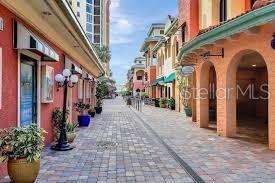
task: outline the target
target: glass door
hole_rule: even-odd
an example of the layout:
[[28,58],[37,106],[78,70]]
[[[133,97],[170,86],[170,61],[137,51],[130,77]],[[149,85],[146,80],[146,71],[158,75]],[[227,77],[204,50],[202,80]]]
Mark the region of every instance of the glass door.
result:
[[21,55],[20,72],[20,126],[27,126],[33,123],[37,123],[37,70],[36,61],[23,55]]

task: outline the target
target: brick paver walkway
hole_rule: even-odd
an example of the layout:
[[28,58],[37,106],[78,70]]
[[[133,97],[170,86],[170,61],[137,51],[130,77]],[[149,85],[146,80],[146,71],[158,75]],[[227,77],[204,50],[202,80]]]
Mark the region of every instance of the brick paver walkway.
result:
[[162,109],[149,106],[144,106],[142,113],[137,113],[142,117],[146,123],[150,125],[167,144],[186,162],[197,172],[200,177],[207,181],[211,180],[219,183],[226,182],[242,183],[247,182],[255,182],[262,183],[275,182],[275,151],[268,150],[267,145],[248,142],[236,139],[221,137],[217,136],[216,132],[212,130],[198,128],[196,123],[191,122],[191,119],[185,117],[185,115],[166,109]]
[[[232,182],[236,183],[257,182],[264,183],[275,182],[275,152],[269,151],[265,145],[251,143],[217,136],[215,132],[205,129],[200,129],[182,114],[167,109],[163,109],[146,106],[141,113],[128,108],[123,101],[119,99],[105,101],[104,111],[102,115],[98,115],[93,119],[89,128],[85,128],[79,129],[77,139],[75,143],[76,147],[74,150],[66,152],[56,152],[52,151],[47,148],[43,154],[42,165],[37,182],[154,182],[177,182],[181,183],[188,182],[199,182],[198,180],[203,179],[201,182]],[[7,182],[7,178],[1,182]]]
[[[41,170],[37,182],[100,182],[175,182],[181,183],[188,182],[194,182],[193,180],[178,163],[168,152],[166,148],[157,140],[153,134],[149,132],[135,116],[133,112],[128,108],[122,100],[117,99],[113,100],[105,100],[104,111],[101,115],[97,115],[96,118],[92,119],[92,123],[89,128],[85,128],[79,129],[77,139],[75,143],[76,147],[74,150],[66,152],[56,152],[46,149],[43,155]],[[7,179],[2,181],[7,181]]]

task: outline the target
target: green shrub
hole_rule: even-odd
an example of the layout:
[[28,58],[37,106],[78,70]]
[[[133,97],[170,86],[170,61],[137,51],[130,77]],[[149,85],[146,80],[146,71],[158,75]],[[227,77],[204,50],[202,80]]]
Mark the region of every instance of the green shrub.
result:
[[38,125],[31,125],[27,127],[16,128],[6,129],[0,129],[0,156],[2,156],[2,162],[6,162],[8,160],[18,159],[22,158],[26,158],[30,162],[39,160],[41,157],[41,153],[43,149],[44,145],[44,134],[47,132],[40,128],[36,126]]
[[168,101],[168,99],[166,98],[160,98],[160,101],[159,101],[161,105],[166,105]]
[[149,95],[146,93],[144,93],[141,95],[145,98],[149,98]]
[[175,107],[175,99],[174,98],[170,98],[168,101],[168,104],[171,109]]

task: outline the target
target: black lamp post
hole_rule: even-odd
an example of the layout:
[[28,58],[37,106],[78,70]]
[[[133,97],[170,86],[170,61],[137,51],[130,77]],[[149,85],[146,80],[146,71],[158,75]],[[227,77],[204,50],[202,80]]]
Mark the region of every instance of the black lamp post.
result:
[[70,70],[68,69],[64,69],[62,73],[63,74],[57,74],[55,77],[55,79],[58,85],[58,87],[64,87],[64,93],[63,110],[63,114],[62,123],[60,129],[60,135],[57,144],[56,144],[52,146],[51,147],[52,150],[61,151],[66,151],[71,150],[75,147],[70,144],[69,144],[67,140],[66,127],[66,113],[67,109],[66,105],[67,99],[67,93],[68,87],[72,88],[78,81],[78,77],[76,75],[72,75]]

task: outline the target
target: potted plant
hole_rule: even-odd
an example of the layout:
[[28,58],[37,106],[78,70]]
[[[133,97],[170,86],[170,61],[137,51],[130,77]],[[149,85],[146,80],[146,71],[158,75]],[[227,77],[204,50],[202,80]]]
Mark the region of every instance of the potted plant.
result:
[[[55,108],[52,114],[52,119],[54,128],[55,140],[56,141],[57,141],[60,135],[60,129],[62,124],[63,116],[63,111],[59,108]],[[76,134],[75,130],[69,130],[73,127],[72,126],[78,127],[78,125],[73,123],[68,123],[67,121],[69,114],[69,110],[67,110],[65,115],[67,124],[66,123],[67,135],[67,139],[69,143],[72,143],[76,137]]]
[[89,109],[88,112],[88,113],[92,118],[95,117],[96,111],[94,107],[93,107]]
[[159,100],[160,106],[162,108],[166,108],[167,106],[167,100],[168,102],[167,98],[160,98],[160,102]]
[[90,115],[84,114],[86,110],[90,108],[90,105],[88,104],[86,104],[82,102],[78,102],[74,104],[75,110],[79,113],[78,118],[78,122],[80,127],[88,127],[90,123]]
[[108,83],[107,85],[108,78],[102,77],[98,79],[96,91],[96,99],[97,97],[96,105],[95,109],[97,114],[101,114],[102,112],[102,106],[104,97],[108,95]]
[[177,80],[178,84],[179,92],[181,96],[181,101],[184,106],[184,110],[187,117],[192,117],[192,109],[189,103],[190,96],[189,89],[190,88],[189,81],[189,77],[187,76],[182,76],[180,73],[180,71],[177,71]]
[[171,110],[175,110],[175,99],[174,98],[170,98],[168,101],[168,105]]
[[41,153],[43,149],[44,145],[44,133],[47,133],[42,129],[37,127],[37,125],[31,125],[23,128],[0,129],[0,156],[2,156],[2,162],[7,162],[8,168],[8,173],[12,182],[17,183],[30,183],[35,181],[40,169],[40,165]]
[[154,106],[156,107],[160,107],[159,99],[155,98],[154,101]]
[[74,141],[76,137],[76,130],[79,125],[76,123],[68,123],[66,127],[67,137],[68,142],[70,143],[74,142]]
[[103,109],[102,105],[103,103],[102,99],[98,98],[96,102],[96,107],[95,108],[96,114],[101,114]]

